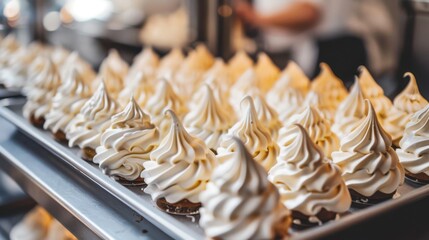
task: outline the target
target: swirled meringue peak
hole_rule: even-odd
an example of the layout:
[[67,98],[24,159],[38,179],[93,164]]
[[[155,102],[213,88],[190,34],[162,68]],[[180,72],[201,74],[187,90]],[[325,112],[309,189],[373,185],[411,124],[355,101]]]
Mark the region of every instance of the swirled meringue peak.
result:
[[359,79],[364,97],[369,99],[374,108],[379,120],[382,125],[384,125],[384,120],[387,118],[389,110],[392,108],[392,104],[391,100],[384,95],[384,92],[380,85],[378,85],[374,78],[373,78],[366,67],[360,65],[359,70],[360,74]]
[[134,96],[137,102],[141,108],[144,108],[150,96],[153,94],[154,90],[149,78],[143,71],[141,71],[134,74],[133,79],[129,81],[129,82],[119,94],[118,98],[118,102],[123,106],[127,104],[130,96]]
[[267,54],[261,52],[258,56],[257,61],[255,66],[255,70],[258,80],[258,86],[263,93],[265,93],[272,88],[274,84],[279,77],[280,75],[280,71],[278,68],[272,61]]
[[91,95],[91,91],[89,87],[84,82],[81,75],[76,70],[70,72],[63,81],[63,83],[58,89],[52,101],[52,107],[48,114],[45,117],[46,120],[44,126],[45,129],[48,129],[55,133],[59,131],[65,132],[67,126],[70,122],[80,111],[82,107]]
[[229,158],[229,156],[236,150],[233,138],[235,136],[242,140],[255,160],[260,164],[268,171],[275,163],[279,148],[278,147],[271,137],[269,130],[265,127],[259,119],[255,108],[253,100],[250,96],[246,96],[241,102],[242,108],[242,119],[234,125],[223,138],[217,151],[219,160],[222,161]]
[[169,121],[164,116],[164,112],[169,109],[173,110],[181,119],[188,111],[184,102],[175,92],[169,82],[165,79],[161,79],[158,84],[157,88],[152,96],[149,98],[145,108],[151,116],[153,122],[159,129],[161,137],[163,137],[168,133],[169,127]]
[[240,103],[243,98],[247,95],[252,95],[252,97],[254,93],[259,93],[260,91],[258,87],[258,79],[255,71],[254,68],[249,68],[243,73],[231,88],[230,91],[230,95],[229,100],[232,104],[233,108],[239,111],[240,107]]
[[281,121],[279,120],[278,113],[269,105],[261,94],[254,94],[253,96],[255,108],[256,112],[257,112],[258,118],[264,126],[266,126],[270,132],[271,136],[274,141],[276,141],[278,137],[278,132],[282,125]]
[[130,101],[123,111],[113,116],[110,127],[101,135],[101,146],[96,148],[96,154],[93,159],[94,163],[97,163],[104,173],[112,177],[116,180],[120,180],[124,179],[128,181],[133,181],[138,180],[143,169],[143,163],[150,160],[150,153],[159,145],[159,133],[156,127],[150,121],[150,117],[142,111],[132,96]]
[[359,126],[341,140],[341,148],[337,151],[332,153],[333,161],[341,168],[343,177],[349,189],[353,190],[364,196],[370,197],[377,192],[388,194],[394,193],[404,180],[404,170],[399,161],[397,155],[391,146],[392,142],[390,137],[381,126],[378,120],[374,109],[367,98],[365,102],[367,113],[366,117],[362,120]]
[[308,78],[296,63],[290,60],[287,66],[280,75],[279,79],[275,82],[273,86],[267,94],[267,101],[273,106],[282,105],[285,97],[284,92],[288,91],[291,88],[298,90],[302,94],[306,94],[310,87],[310,81]]
[[146,47],[135,57],[131,66],[128,74],[128,78],[125,78],[133,81],[137,74],[141,72],[143,72],[149,80],[153,81],[156,77],[157,69],[159,65],[160,60],[158,55],[154,52],[152,48],[148,47]]
[[393,107],[389,112],[384,125],[386,130],[392,137],[394,145],[399,146],[399,142],[402,137],[406,124],[414,113],[423,108],[428,104],[428,101],[421,95],[417,85],[416,79],[412,73],[408,72],[403,76],[411,78],[406,88],[394,99]]
[[280,196],[275,186],[267,180],[267,174],[262,166],[255,161],[247,150],[245,144],[237,138],[233,136],[231,143],[235,151],[228,155],[223,163],[216,167],[205,191],[201,193],[200,197],[202,204],[200,210],[201,218],[199,223],[204,229],[207,236],[214,239],[273,239],[276,237],[286,237],[291,222],[290,213],[280,202]]
[[366,112],[363,94],[361,90],[360,84],[357,78],[351,88],[350,94],[346,98],[339,106],[336,112],[334,124],[332,126],[332,130],[340,139],[344,136],[348,134],[353,130],[359,125],[361,120],[366,117]]
[[414,174],[418,174],[423,173],[429,176],[429,103],[424,108],[420,110],[413,114],[410,120],[407,124],[404,133],[404,135],[400,142],[400,148],[396,150],[400,161],[402,165],[407,171]]
[[253,60],[249,57],[245,51],[239,50],[241,51],[236,52],[234,56],[228,61],[228,71],[232,78],[233,83],[234,82],[248,69],[252,67],[253,67]]
[[184,117],[184,123],[190,134],[202,139],[210,149],[215,150],[218,148],[222,137],[235,122],[229,113],[225,111],[220,102],[214,97],[212,89],[207,85],[203,85],[201,93],[201,97],[198,101],[198,104]]
[[50,110],[52,106],[52,100],[56,93],[58,88],[61,84],[60,76],[54,63],[49,58],[41,57],[38,61],[40,64],[41,69],[39,73],[34,76],[28,84],[28,88],[32,90],[27,92],[27,101],[23,108],[23,113],[26,118],[30,118],[33,114],[37,118],[44,117]]
[[64,61],[64,63],[61,68],[60,70],[60,74],[62,79],[66,79],[71,73],[69,72],[77,71],[81,77],[84,83],[88,85],[92,84],[94,79],[95,79],[96,75],[90,64],[89,64],[82,59],[80,57],[78,53],[76,52],[72,52]]
[[205,189],[213,170],[217,166],[217,161],[212,151],[205,145],[203,141],[188,134],[178,118],[172,110],[165,111],[171,118],[170,129],[168,133],[162,140],[158,148],[150,154],[151,161],[144,163],[145,170],[141,174],[148,186],[144,190],[144,192],[150,194],[154,201],[164,197],[168,203],[176,203],[182,200],[188,200],[194,203],[200,203],[199,195]]
[[[287,124],[289,123],[292,116],[296,114],[301,110],[303,102],[304,102],[304,97],[302,93],[298,90],[294,88],[287,88],[282,92],[281,97],[281,102],[277,104],[271,104],[277,111],[279,115],[280,120],[284,123]],[[268,93],[267,96],[267,102],[268,100],[270,95]]]
[[310,137],[323,151],[326,156],[330,158],[331,157],[331,153],[339,148],[339,141],[337,137],[331,130],[329,122],[323,118],[317,108],[307,105],[302,112],[291,117],[289,125],[286,125],[280,129],[279,134],[279,138],[278,142],[281,147],[286,146],[295,136],[289,134],[289,128],[294,127],[292,124],[299,124],[303,126],[307,131]]
[[72,147],[77,145],[82,149],[87,147],[95,150],[101,143],[101,135],[110,125],[112,116],[116,114],[119,110],[119,105],[113,100],[109,96],[106,90],[103,82],[102,82],[91,98],[84,104],[79,113],[69,124],[66,129],[66,136],[69,141],[69,146]]
[[322,222],[317,218],[317,214],[324,209],[330,212],[339,213],[345,212],[350,208],[351,202],[351,198],[346,185],[341,176],[341,171],[337,166],[326,159],[322,150],[318,146],[314,144],[304,127],[298,124],[294,124],[288,130],[288,135],[294,136],[294,138],[289,138],[285,146],[281,147],[279,156],[276,164],[269,172],[268,179],[278,187],[281,197],[282,202],[288,209],[297,211],[309,217],[310,221],[313,219],[318,223]]
[[332,124],[334,120],[335,113],[337,109],[337,106],[330,101],[329,100],[323,93],[310,90],[306,96],[302,105],[305,109],[306,106],[312,106],[318,110],[323,118],[325,118],[328,122]]
[[184,54],[180,48],[173,48],[168,54],[161,59],[159,64],[157,76],[161,78],[174,76],[179,69],[185,58]]

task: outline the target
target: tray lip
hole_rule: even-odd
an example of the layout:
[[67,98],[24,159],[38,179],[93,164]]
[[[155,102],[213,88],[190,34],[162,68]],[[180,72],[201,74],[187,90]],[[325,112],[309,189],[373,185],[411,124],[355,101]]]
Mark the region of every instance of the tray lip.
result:
[[[23,104],[26,99],[5,99],[0,101],[0,116],[13,124],[21,131],[49,151],[54,153],[60,158],[81,171],[97,184],[101,186],[122,202],[147,219],[169,235],[173,237],[177,237],[183,239],[198,239],[202,236],[196,236],[191,233],[194,231],[187,231],[188,227],[182,224],[176,225],[179,220],[173,218],[169,219],[165,219],[159,215],[160,212],[157,208],[155,211],[150,208],[138,203],[137,200],[123,198],[121,188],[117,189],[121,185],[113,181],[99,181],[101,177],[96,175],[88,168],[75,161],[77,157],[68,156],[64,151],[59,151],[58,147],[64,147],[52,139],[45,141],[46,137],[37,133],[38,129],[31,125],[26,121],[21,121],[22,117],[17,115],[9,107]],[[429,184],[414,190],[398,199],[394,199],[365,209],[360,210],[343,218],[339,221],[331,222],[315,228],[296,233],[291,236],[292,239],[308,239],[319,238],[347,228],[370,218],[394,209],[401,206],[411,203],[424,197],[429,196]],[[176,222],[170,222],[171,219]]]
[[[88,167],[86,162],[82,160],[82,161],[76,156],[72,156],[72,152],[63,151],[60,147],[65,147],[53,139],[46,139],[46,137],[38,133],[39,130],[26,121],[22,121],[22,116],[19,116],[9,108],[16,105],[22,105],[25,101],[25,99],[4,99],[0,101],[0,116],[14,125],[23,133],[30,138],[49,151],[53,152],[56,156],[81,172],[85,175],[92,181],[100,186],[120,201],[141,215],[153,224],[173,238],[186,239],[199,239],[205,235],[195,234],[195,231],[187,231],[189,228],[181,222],[172,216],[163,213],[156,209],[156,211],[152,210],[152,206],[147,206],[141,203],[138,195],[128,193],[125,191],[131,191],[128,189],[123,187],[118,183],[110,179],[105,175],[100,172]],[[160,213],[164,215],[162,217]]]

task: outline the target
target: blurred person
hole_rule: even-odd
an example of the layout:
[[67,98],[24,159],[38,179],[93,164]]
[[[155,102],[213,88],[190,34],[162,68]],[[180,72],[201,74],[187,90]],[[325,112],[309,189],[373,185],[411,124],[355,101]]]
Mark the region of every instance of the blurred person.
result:
[[352,82],[358,65],[366,65],[376,77],[394,72],[397,63],[399,40],[399,33],[393,10],[399,9],[399,0],[363,0],[359,1],[353,0],[253,0],[253,5],[246,1],[241,0],[235,2],[235,9],[238,16],[246,23],[260,30],[262,39],[262,47],[280,67],[284,67],[289,59],[295,60],[309,76],[314,76],[318,70],[318,63],[323,61],[329,64],[338,76],[344,80],[347,85]]

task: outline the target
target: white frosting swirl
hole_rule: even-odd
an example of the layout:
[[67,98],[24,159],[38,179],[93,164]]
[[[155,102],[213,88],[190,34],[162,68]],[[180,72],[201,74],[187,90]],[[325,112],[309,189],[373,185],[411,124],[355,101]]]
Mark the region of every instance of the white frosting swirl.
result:
[[324,154],[330,158],[331,157],[331,153],[339,148],[339,141],[336,135],[331,131],[329,122],[321,116],[320,112],[315,108],[311,106],[307,105],[307,107],[299,114],[294,115],[290,120],[290,124],[286,125],[280,129],[279,134],[279,145],[283,146],[292,140],[290,139],[297,137],[289,134],[289,129],[292,124],[296,123],[302,125],[307,131],[312,140],[324,151]]
[[248,69],[252,67],[253,67],[253,61],[244,51],[240,50],[241,51],[236,52],[234,56],[228,61],[228,71],[232,78],[233,83],[234,82]]
[[412,73],[408,72],[403,76],[411,78],[407,86],[394,100],[393,108],[389,112],[389,114],[386,119],[384,126],[386,130],[392,137],[394,144],[398,146],[406,125],[412,115],[419,110],[425,107],[429,102],[421,95],[417,85],[416,79]]
[[343,177],[349,189],[352,189],[362,195],[369,197],[379,191],[386,194],[394,193],[404,180],[404,170],[399,161],[397,155],[391,146],[391,138],[384,130],[379,123],[375,112],[370,102],[366,98],[365,103],[367,111],[367,115],[358,127],[342,139],[340,150],[332,154],[333,161],[341,168]]
[[236,150],[233,138],[235,136],[242,140],[253,157],[260,164],[268,171],[275,163],[279,148],[278,147],[271,137],[269,130],[264,126],[258,118],[255,108],[253,100],[249,95],[242,100],[242,110],[243,114],[242,119],[233,126],[224,137],[217,151],[218,153],[218,158],[222,161],[229,158],[232,153]]
[[418,111],[412,116],[405,129],[403,138],[400,142],[400,148],[396,150],[400,161],[404,168],[408,171],[414,174],[424,173],[429,176],[429,103],[424,108]]
[[147,74],[142,71],[135,73],[133,79],[129,81],[123,90],[119,94],[118,98],[118,102],[123,106],[127,104],[130,96],[134,96],[137,102],[141,108],[144,108],[150,96],[154,93],[153,85],[150,81],[150,77],[146,75]]
[[215,150],[218,148],[222,137],[234,123],[233,119],[230,114],[223,109],[221,103],[215,99],[212,89],[207,85],[203,85],[201,97],[198,101],[199,104],[194,107],[184,118],[184,123],[190,134],[202,139],[209,148]]
[[80,57],[78,53],[77,52],[73,52],[64,60],[64,64],[61,66],[60,71],[61,79],[65,79],[66,78],[70,75],[72,71],[77,71],[81,77],[84,83],[88,85],[89,87],[92,84],[94,79],[95,79],[96,75],[91,66],[91,65],[86,62],[82,59]]
[[159,66],[157,70],[158,74],[157,72],[158,77],[163,77],[161,78],[174,76],[179,69],[185,58],[180,48],[173,48],[169,53],[160,60]]
[[271,89],[276,81],[279,77],[280,75],[280,71],[278,68],[272,61],[267,54],[261,52],[258,56],[257,61],[255,65],[255,72],[257,76],[259,89],[264,93],[265,93]]
[[44,129],[48,129],[55,133],[59,131],[65,132],[66,127],[70,122],[80,111],[82,107],[90,96],[91,96],[91,92],[88,86],[84,83],[82,78],[80,74],[76,70],[69,73],[65,80],[64,78],[63,84],[59,87],[57,92],[52,101],[52,107],[48,114],[45,117]]
[[271,136],[273,140],[277,140],[278,136],[278,132],[279,130],[282,126],[282,124],[279,119],[278,114],[265,100],[263,96],[260,94],[256,94],[252,97],[254,98],[254,102],[256,113],[257,111],[258,118],[264,126],[265,126],[269,129]]
[[160,60],[158,55],[154,52],[152,48],[148,47],[146,48],[145,48],[134,58],[132,66],[130,68],[127,79],[134,80],[137,74],[141,72],[143,72],[150,81],[154,80],[156,76]]
[[188,134],[180,121],[173,111],[169,110],[165,112],[171,116],[172,121],[169,133],[162,140],[158,148],[150,154],[151,161],[145,162],[144,165],[145,170],[141,174],[148,186],[144,190],[144,192],[150,194],[154,201],[164,197],[168,203],[175,203],[185,199],[195,203],[200,202],[199,195],[206,187],[206,185],[210,178],[212,171],[217,164],[217,161],[214,155],[204,143],[203,141]]
[[28,87],[32,90],[27,92],[27,101],[23,108],[23,114],[26,118],[30,118],[33,113],[36,118],[44,117],[50,111],[52,104],[52,100],[57,91],[58,87],[60,86],[61,82],[60,76],[55,65],[50,59],[45,58],[38,61],[43,61],[43,64],[41,64],[42,70],[33,78]]
[[252,96],[257,93],[259,94],[260,91],[258,87],[258,79],[255,71],[254,68],[249,68],[244,72],[230,89],[230,95],[229,100],[236,111],[239,112],[241,99],[242,100],[246,95],[250,95]]
[[289,138],[287,143],[281,147],[279,156],[276,164],[269,172],[268,179],[278,187],[283,204],[290,210],[294,210],[313,218],[323,209],[331,212],[340,213],[346,212],[350,208],[351,202],[351,198],[348,190],[341,176],[341,172],[337,166],[326,159],[321,149],[315,145],[306,131],[301,125],[297,124],[288,129],[288,135],[292,135],[296,138]]
[[[281,103],[274,105],[270,105],[274,107],[275,107],[279,115],[280,120],[286,125],[290,124],[290,120],[293,115],[298,114],[300,109],[301,110],[304,99],[304,97],[300,91],[294,88],[287,88],[282,92],[281,99]],[[268,101],[270,95],[268,93],[267,95],[267,99]]]
[[158,146],[159,140],[159,133],[156,127],[150,123],[150,117],[143,112],[132,97],[129,103],[123,111],[113,116],[111,126],[101,135],[101,146],[97,147],[93,162],[99,164],[100,169],[106,174],[114,178],[122,178],[131,181],[138,179],[143,169],[143,163],[150,160],[150,153]]
[[162,137],[166,135],[169,129],[169,121],[165,118],[163,113],[170,108],[172,110],[181,118],[186,114],[187,110],[185,104],[181,98],[175,93],[172,87],[168,81],[162,78],[159,82],[155,92],[149,99],[146,105],[146,109],[150,114],[153,122],[159,129],[161,136]]
[[280,196],[275,186],[267,180],[267,175],[263,168],[254,160],[240,140],[233,138],[232,143],[236,151],[228,155],[224,162],[214,170],[211,180],[207,185],[207,189],[201,194],[201,201],[203,206],[200,210],[201,218],[199,223],[204,229],[207,236],[216,239],[273,239],[276,237],[285,237],[291,222],[289,211],[280,203]]
[[69,141],[69,146],[72,147],[77,145],[81,148],[89,147],[95,150],[99,146],[101,145],[101,134],[110,126],[111,120],[110,122],[111,117],[119,111],[118,104],[110,98],[106,90],[103,82],[102,82],[92,97],[85,103],[80,112],[69,124],[66,129],[66,136]]
[[348,134],[352,131],[359,125],[361,120],[366,116],[365,106],[363,94],[361,90],[360,84],[357,78],[351,88],[350,94],[346,98],[339,106],[336,112],[334,124],[332,126],[332,130],[340,139],[344,136]]

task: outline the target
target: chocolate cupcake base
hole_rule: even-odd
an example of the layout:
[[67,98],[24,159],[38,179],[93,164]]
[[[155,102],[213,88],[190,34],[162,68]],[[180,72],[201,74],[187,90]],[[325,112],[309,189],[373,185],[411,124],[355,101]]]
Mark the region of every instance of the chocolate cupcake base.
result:
[[53,133],[53,135],[56,141],[57,140],[59,142],[61,142],[66,143],[67,141],[67,139],[65,133],[61,130],[56,131],[58,132]]
[[383,202],[387,200],[392,199],[396,191],[393,192],[388,194],[378,191],[374,194],[371,196],[365,196],[352,189],[348,189],[351,195],[352,201],[352,205],[355,207],[366,207],[374,205]]
[[408,171],[406,171],[405,175],[408,180],[412,182],[417,184],[424,185],[429,184],[429,176],[427,174],[423,173],[414,174]]
[[335,220],[338,214],[339,213],[332,212],[322,208],[320,212],[315,216],[321,222],[317,222],[311,221],[311,217],[308,216],[298,211],[292,210],[292,214],[293,222],[292,227],[298,230],[301,230],[317,226],[321,225],[319,224],[321,223],[325,223],[332,220]]
[[169,203],[165,198],[161,198],[156,201],[157,206],[162,210],[168,213],[178,215],[195,215],[199,213],[199,210],[201,206],[201,203],[195,203],[188,201],[190,200],[185,199],[175,203]]
[[96,151],[92,148],[88,147],[83,147],[85,148],[81,149],[81,158],[86,161],[92,162],[95,155],[96,155]]
[[125,186],[140,186],[145,185],[144,179],[140,177],[136,179],[131,181],[121,177],[114,177],[116,181]]
[[44,117],[40,117],[38,118],[34,116],[36,115],[32,114],[29,119],[31,123],[35,126],[39,128],[43,128],[43,126],[45,122],[45,118]]

